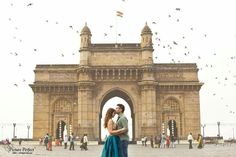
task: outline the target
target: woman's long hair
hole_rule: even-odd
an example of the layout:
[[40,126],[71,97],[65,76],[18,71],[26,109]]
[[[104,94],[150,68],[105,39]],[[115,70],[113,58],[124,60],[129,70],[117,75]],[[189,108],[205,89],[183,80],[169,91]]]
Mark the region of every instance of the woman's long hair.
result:
[[112,117],[112,115],[115,111],[115,109],[111,108],[109,108],[106,113],[104,120],[104,128],[107,128],[107,126],[109,119],[113,118]]

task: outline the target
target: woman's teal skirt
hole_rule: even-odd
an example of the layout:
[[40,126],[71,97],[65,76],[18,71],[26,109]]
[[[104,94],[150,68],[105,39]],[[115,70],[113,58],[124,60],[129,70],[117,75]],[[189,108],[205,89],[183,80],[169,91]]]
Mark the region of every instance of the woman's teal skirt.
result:
[[123,157],[121,156],[120,143],[120,139],[119,137],[114,135],[109,135],[111,136],[108,136],[105,142],[102,153],[102,157]]

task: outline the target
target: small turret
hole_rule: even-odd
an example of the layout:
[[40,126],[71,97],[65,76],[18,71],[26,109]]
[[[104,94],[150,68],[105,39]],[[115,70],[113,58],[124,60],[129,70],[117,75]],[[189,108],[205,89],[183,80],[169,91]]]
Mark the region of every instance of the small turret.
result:
[[147,24],[147,22],[142,30],[141,35],[141,47],[144,48],[152,48],[153,43],[152,42],[152,32],[150,28]]
[[87,23],[85,23],[85,25],[81,31],[81,35],[80,33],[81,38],[80,49],[84,49],[88,48],[91,44],[91,37],[92,35],[90,30],[88,26],[87,27]]

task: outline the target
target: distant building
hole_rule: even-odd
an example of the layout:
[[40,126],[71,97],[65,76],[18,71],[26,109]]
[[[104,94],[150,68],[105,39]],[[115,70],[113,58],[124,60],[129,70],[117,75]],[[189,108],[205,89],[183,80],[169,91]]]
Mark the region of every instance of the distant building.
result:
[[200,110],[199,91],[202,85],[198,79],[198,69],[196,65],[191,63],[187,64],[153,64],[153,53],[152,32],[147,23],[141,31],[141,43],[116,43],[110,44],[106,43],[102,44],[91,43],[91,32],[86,24],[81,32],[80,53],[80,64],[58,65],[37,65],[35,71],[35,82],[30,85],[34,93],[33,139],[38,139],[48,133],[57,138],[63,137],[63,132],[66,124],[69,135],[72,132],[80,137],[86,132],[91,140],[101,140],[101,121],[102,109],[105,103],[111,98],[117,96],[125,100],[129,105],[131,109],[132,120],[133,140],[139,139],[143,136],[158,135],[163,132],[177,136],[185,139],[190,131],[196,136],[200,131]]

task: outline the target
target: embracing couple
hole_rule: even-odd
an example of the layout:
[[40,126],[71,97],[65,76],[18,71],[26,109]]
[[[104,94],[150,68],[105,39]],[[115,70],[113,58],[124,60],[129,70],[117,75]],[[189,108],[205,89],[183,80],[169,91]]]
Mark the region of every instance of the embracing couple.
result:
[[[129,139],[128,132],[128,120],[124,114],[124,112],[125,108],[123,104],[117,104],[116,109],[110,108],[107,110],[104,121],[104,128],[106,128],[108,130],[109,134],[105,142],[102,153],[102,157],[128,157],[128,143]],[[117,114],[118,114],[118,118],[116,123],[111,119]]]

